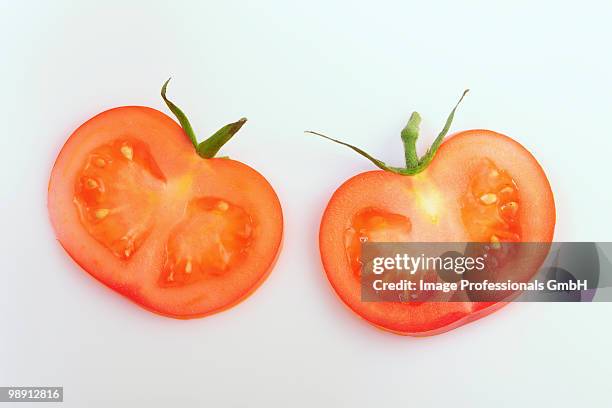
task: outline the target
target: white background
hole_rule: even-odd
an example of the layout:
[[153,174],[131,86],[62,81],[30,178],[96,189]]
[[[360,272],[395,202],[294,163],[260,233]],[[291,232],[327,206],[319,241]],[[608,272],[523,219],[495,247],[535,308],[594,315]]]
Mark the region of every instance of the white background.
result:
[[[436,337],[416,340],[382,332],[355,318],[335,297],[321,269],[317,245],[318,222],[329,196],[344,180],[373,166],[349,150],[301,132],[316,129],[358,144],[384,159],[400,164],[399,131],[415,108],[424,116],[422,147],[431,142],[463,88],[473,89],[458,113],[453,129],[488,128],[516,137],[540,160],[554,188],[557,208],[556,240],[610,240],[610,176],[612,84],[611,3],[582,2],[371,2],[210,2],[33,2],[0,0],[0,59],[1,97],[0,202],[2,279],[0,283],[0,385],[64,385],[66,406],[79,407],[196,405],[205,406],[467,406],[609,406],[611,304],[514,304],[483,320]],[[203,319],[180,322],[145,312],[96,282],[74,264],[55,241],[46,212],[46,187],[51,166],[65,139],[79,124],[103,110],[120,105],[147,105],[167,112],[159,96],[159,87],[168,76],[174,76],[168,93],[189,115],[201,139],[231,121],[247,115],[249,122],[223,152],[260,170],[277,190],[286,217],[284,249],[270,278],[251,298],[229,311]]]

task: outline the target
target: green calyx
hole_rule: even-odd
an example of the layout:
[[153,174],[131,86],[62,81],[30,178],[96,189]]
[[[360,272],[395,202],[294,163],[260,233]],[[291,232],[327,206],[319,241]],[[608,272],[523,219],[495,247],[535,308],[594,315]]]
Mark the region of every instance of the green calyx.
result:
[[194,146],[198,155],[207,159],[214,158],[223,145],[229,141],[240,129],[248,119],[242,118],[235,122],[226,125],[220,129],[211,136],[202,142],[198,143],[195,133],[185,113],[166,97],[167,86],[170,80],[169,78],[161,88],[161,95],[163,99],[168,107],[176,117],[185,132]]
[[421,118],[418,112],[413,112],[407,124],[400,133],[404,148],[406,167],[400,167],[389,166],[384,162],[375,158],[363,150],[357,147],[347,143],[313,131],[305,131],[308,133],[316,135],[348,147],[369,160],[380,169],[401,175],[415,175],[426,169],[433,159],[441,144],[448,132],[452,123],[457,108],[470,89],[466,89],[450,113],[442,130],[424,155],[419,158],[416,149],[416,144],[419,134],[419,127],[421,122]]

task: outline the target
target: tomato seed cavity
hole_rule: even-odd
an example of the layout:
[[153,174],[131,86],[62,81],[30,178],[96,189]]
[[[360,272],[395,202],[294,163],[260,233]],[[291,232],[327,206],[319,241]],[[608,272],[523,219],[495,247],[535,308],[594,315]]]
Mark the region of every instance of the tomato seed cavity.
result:
[[253,237],[254,225],[253,221],[243,208],[218,198],[212,197],[203,197],[192,200],[189,204],[184,218],[173,229],[166,245],[166,260],[159,278],[159,285],[163,287],[191,284],[203,279],[221,275],[227,273],[233,268],[243,262],[247,255]]
[[114,255],[123,260],[129,259],[145,240],[152,227],[159,200],[159,192],[163,188],[165,180],[150,153],[148,148],[143,142],[134,140],[118,140],[112,143],[95,148],[89,155],[76,182],[73,201],[76,206],[82,224],[92,237],[111,251]]
[[401,242],[408,241],[412,227],[410,220],[405,216],[374,208],[365,208],[359,212],[354,216],[345,232],[345,245],[346,253],[355,276],[360,277],[362,264],[360,259],[361,255],[361,243],[366,242]]
[[464,224],[472,241],[485,243],[490,242],[493,249],[498,249],[502,242],[519,242],[521,237],[521,232],[518,214],[520,197],[518,189],[512,177],[504,170],[499,169],[490,159],[483,159],[472,173],[468,189],[460,201],[462,218]]

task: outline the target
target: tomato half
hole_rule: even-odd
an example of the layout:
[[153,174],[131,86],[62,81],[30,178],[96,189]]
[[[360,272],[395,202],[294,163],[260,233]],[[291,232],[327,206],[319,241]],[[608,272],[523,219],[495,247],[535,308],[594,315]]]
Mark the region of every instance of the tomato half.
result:
[[167,115],[147,107],[130,106],[112,109],[95,116],[77,129],[63,146],[51,173],[48,194],[48,208],[52,224],[61,245],[80,266],[99,281],[151,311],[178,318],[200,317],[226,309],[248,296],[266,277],[274,264],[281,244],[283,225],[281,205],[273,189],[262,175],[241,162],[225,158],[204,159],[198,155],[182,128]]
[[[499,302],[361,302],[360,261],[361,242],[488,242],[494,248],[506,242],[551,242],[556,221],[553,195],[547,177],[535,158],[521,145],[507,136],[488,130],[471,130],[458,133],[444,141],[426,169],[413,176],[400,175],[389,171],[371,171],[360,174],[348,180],[335,191],[326,208],[321,221],[319,240],[322,262],[329,281],[340,298],[351,310],[375,326],[400,334],[418,336],[438,334],[485,316],[503,305]],[[541,252],[521,257],[521,270],[534,272],[541,264],[545,255]]]

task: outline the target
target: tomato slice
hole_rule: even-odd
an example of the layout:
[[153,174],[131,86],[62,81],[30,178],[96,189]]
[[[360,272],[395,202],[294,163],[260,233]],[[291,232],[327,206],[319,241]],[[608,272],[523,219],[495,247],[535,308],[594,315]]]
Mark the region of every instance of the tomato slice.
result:
[[204,159],[197,154],[182,128],[171,118],[156,110],[144,107],[121,107],[104,112],[87,121],[72,134],[62,149],[51,172],[48,193],[48,207],[51,221],[59,242],[76,262],[96,279],[151,311],[178,318],[200,317],[226,309],[245,298],[266,278],[274,263],[281,245],[283,222],[281,206],[273,189],[264,177],[246,165],[234,160],[222,158]]
[[[400,334],[418,336],[437,334],[477,319],[503,306],[503,302],[361,302],[360,266],[360,242],[485,242],[495,250],[505,242],[550,242],[553,236],[555,221],[555,208],[553,196],[547,177],[535,158],[521,145],[507,136],[489,130],[471,130],[458,133],[443,142],[430,165],[422,172],[413,176],[398,175],[388,171],[372,171],[360,174],[343,183],[333,195],[323,215],[320,228],[319,243],[323,265],[330,283],[343,302],[357,314],[378,327]],[[543,252],[519,255],[521,266],[509,265],[520,271],[536,271],[543,260]]]

